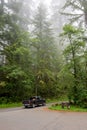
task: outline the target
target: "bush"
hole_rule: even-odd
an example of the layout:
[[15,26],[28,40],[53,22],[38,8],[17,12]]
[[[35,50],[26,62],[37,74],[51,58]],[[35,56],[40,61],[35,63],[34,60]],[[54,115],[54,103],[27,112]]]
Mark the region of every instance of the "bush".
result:
[[8,102],[6,98],[5,97],[1,97],[0,100],[0,104],[6,104]]
[[79,105],[84,108],[87,108],[87,90],[83,90],[81,93],[80,98],[78,102]]

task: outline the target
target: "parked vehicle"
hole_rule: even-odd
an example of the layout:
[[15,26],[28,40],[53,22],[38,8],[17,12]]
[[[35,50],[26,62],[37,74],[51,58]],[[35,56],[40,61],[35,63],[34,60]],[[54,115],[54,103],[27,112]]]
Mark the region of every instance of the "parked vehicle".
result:
[[22,102],[25,108],[32,107],[33,108],[37,106],[41,106],[42,104],[42,106],[46,105],[46,100],[42,98],[39,96],[32,96],[34,97],[30,97],[29,100],[25,100]]

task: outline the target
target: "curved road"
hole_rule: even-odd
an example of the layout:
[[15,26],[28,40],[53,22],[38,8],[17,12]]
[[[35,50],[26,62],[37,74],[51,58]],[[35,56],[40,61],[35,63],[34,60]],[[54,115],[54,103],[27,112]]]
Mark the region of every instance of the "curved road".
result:
[[0,130],[87,130],[87,113],[67,112],[61,112],[48,110],[46,107],[38,107],[30,109],[32,108],[27,109],[21,108],[6,109],[2,110],[0,108]]

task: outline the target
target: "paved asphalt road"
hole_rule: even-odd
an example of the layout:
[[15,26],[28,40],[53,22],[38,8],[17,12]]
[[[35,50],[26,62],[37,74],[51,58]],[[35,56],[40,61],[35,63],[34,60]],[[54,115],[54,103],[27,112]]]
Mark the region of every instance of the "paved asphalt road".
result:
[[10,109],[0,110],[0,130],[87,130],[87,113],[67,112],[58,112],[49,110],[45,107],[37,107],[35,108],[31,108],[27,109],[21,108]]

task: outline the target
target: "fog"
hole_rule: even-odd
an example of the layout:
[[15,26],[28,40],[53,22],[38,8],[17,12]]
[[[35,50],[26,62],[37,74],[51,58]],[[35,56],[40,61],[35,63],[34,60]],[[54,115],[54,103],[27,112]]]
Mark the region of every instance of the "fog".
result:
[[[42,95],[42,97],[46,97],[48,99],[52,99],[52,97],[59,99],[59,97],[69,98],[69,101],[74,99],[75,105],[79,103],[80,107],[82,102],[82,107],[87,108],[87,103],[85,107],[85,103],[87,102],[87,96],[85,99],[85,95],[87,95],[87,44],[86,46],[87,40],[86,36],[87,32],[85,31],[87,26],[87,0],[43,0],[45,1],[39,0],[0,0],[0,103],[5,104],[15,102],[21,102],[23,99],[32,95]],[[79,96],[79,92],[83,90],[83,94]],[[83,99],[78,99],[81,97]],[[85,29],[81,27],[85,27]],[[84,106],[83,104],[84,100]]]
[[32,10],[32,14],[31,15],[35,14],[38,6],[39,6],[40,3],[43,3],[47,9],[47,12],[50,18],[50,21],[53,27],[53,28],[55,35],[57,35],[58,37],[59,33],[61,33],[63,25],[67,22],[67,20],[66,16],[61,15],[60,11],[61,13],[61,9],[64,5],[66,0],[61,0],[63,1],[59,0],[43,0],[45,1],[41,0],[33,0],[32,3],[33,3]]

